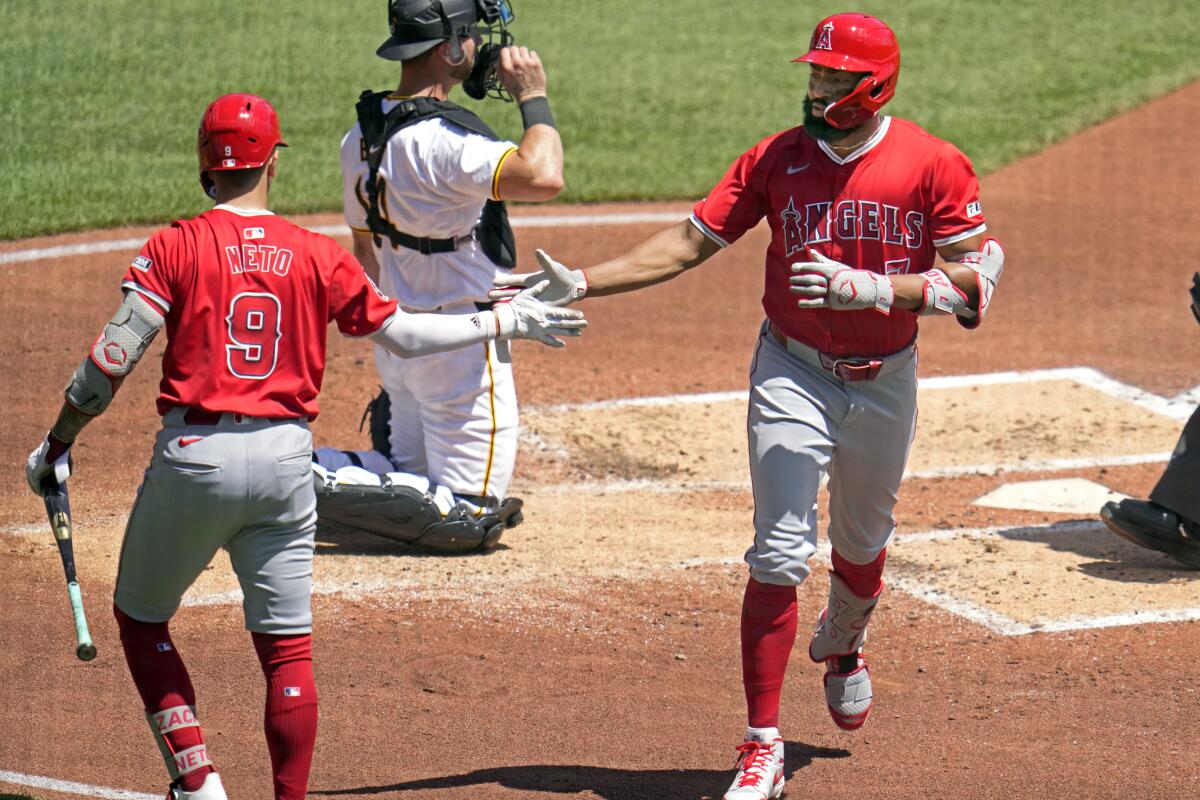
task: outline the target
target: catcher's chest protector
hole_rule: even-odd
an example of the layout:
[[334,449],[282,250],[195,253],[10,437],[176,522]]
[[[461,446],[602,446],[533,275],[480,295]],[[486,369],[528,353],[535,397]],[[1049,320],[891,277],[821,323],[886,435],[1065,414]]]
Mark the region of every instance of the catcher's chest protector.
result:
[[[377,179],[378,171],[387,143],[395,133],[405,127],[430,118],[441,117],[467,130],[497,141],[501,138],[474,113],[452,102],[423,97],[409,98],[401,101],[389,112],[383,113],[383,101],[391,93],[366,90],[360,96],[356,108],[365,146],[364,150],[369,170],[366,186],[368,196],[367,223],[378,244],[381,237],[387,237],[394,247],[398,245],[400,233],[380,212],[380,199]],[[485,254],[498,266],[510,269],[516,266],[515,241],[504,202],[488,199],[475,233]]]

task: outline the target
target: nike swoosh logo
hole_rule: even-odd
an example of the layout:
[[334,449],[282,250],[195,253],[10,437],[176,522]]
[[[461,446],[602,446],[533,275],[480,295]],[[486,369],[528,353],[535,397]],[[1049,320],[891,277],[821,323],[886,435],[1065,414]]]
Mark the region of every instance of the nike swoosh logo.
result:
[[185,447],[202,440],[204,437],[202,436],[186,437],[181,436],[178,441],[178,442],[181,447]]
[[786,170],[788,175],[792,175],[803,171],[809,168],[810,164],[805,164],[798,167],[792,166],[788,166]]

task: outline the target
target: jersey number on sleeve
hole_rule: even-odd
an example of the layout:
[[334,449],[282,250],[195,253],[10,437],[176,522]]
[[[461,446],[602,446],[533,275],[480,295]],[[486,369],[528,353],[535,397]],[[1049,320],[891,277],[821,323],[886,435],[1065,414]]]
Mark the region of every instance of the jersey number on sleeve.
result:
[[261,380],[267,378],[275,369],[278,350],[278,342],[281,337],[281,304],[276,296],[270,293],[246,292],[237,295],[232,299],[226,320],[229,340],[226,346],[228,368],[234,377],[251,380]]

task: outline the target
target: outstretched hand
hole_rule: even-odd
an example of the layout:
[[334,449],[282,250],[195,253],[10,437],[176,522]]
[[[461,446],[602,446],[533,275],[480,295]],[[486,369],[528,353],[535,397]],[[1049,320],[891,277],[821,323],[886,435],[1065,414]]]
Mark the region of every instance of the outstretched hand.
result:
[[582,270],[571,270],[538,249],[535,253],[535,257],[542,268],[540,272],[508,275],[495,278],[493,282],[498,288],[489,291],[489,298],[493,300],[504,300],[518,296],[522,288],[532,287],[540,283],[546,283],[546,288],[539,298],[546,305],[558,307],[568,305],[583,298],[587,290],[587,280]]
[[553,306],[542,299],[551,285],[549,281],[543,280],[515,294],[511,300],[497,303],[495,310],[501,322],[500,330],[501,338],[517,338],[530,339],[551,347],[562,348],[566,343],[555,337],[577,337],[582,335],[583,330],[588,324],[581,311]]

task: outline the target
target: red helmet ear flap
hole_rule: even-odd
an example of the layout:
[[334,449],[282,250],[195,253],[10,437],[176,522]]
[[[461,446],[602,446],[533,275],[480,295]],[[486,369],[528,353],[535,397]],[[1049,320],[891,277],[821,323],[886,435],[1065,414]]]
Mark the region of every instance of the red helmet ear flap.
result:
[[828,105],[825,110],[824,118],[827,123],[836,128],[846,130],[862,125],[873,116],[894,96],[898,73],[898,69],[881,82],[872,74],[866,75],[848,95]]

